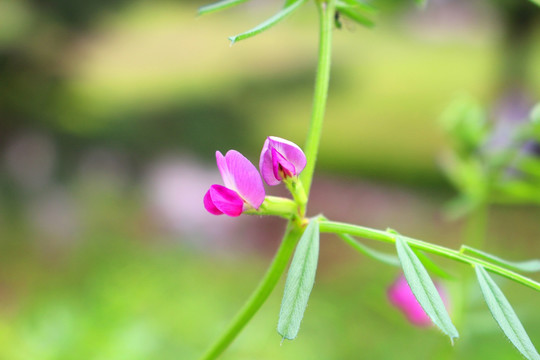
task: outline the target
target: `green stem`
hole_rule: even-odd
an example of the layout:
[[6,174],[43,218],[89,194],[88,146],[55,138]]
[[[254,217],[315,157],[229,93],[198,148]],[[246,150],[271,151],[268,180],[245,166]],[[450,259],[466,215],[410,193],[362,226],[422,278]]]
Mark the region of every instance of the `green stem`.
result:
[[[488,216],[488,207],[486,202],[483,198],[472,210],[468,215],[463,233],[463,242],[470,245],[475,248],[483,248],[486,239]],[[459,284],[459,291],[454,292],[453,301],[453,312],[455,325],[459,325],[466,320],[465,316],[470,306],[470,302],[465,300],[470,298],[474,288],[472,285],[476,279],[473,272],[467,271],[470,269],[463,268],[461,272],[461,276],[462,280]]]
[[280,197],[270,196],[266,196],[264,201],[258,210],[252,209],[244,211],[244,214],[253,215],[266,215],[277,216],[282,217],[286,219],[290,219],[296,216],[298,212],[298,207],[297,203],[289,199]]
[[[505,268],[481,259],[460,253],[459,251],[407,237],[401,236],[411,247],[451,259],[459,262],[466,263],[472,266],[479,265],[490,271],[534,289],[540,292],[540,283]],[[395,236],[397,235],[388,232],[351,224],[320,220],[320,231],[329,233],[346,234],[389,243],[395,243]]]
[[285,179],[284,183],[292,195],[294,199],[295,204],[297,205],[298,213],[299,218],[303,219],[305,216],[307,201],[306,194],[304,188],[300,179]]
[[315,0],[319,13],[320,25],[318,65],[315,86],[312,114],[305,147],[305,153],[307,160],[307,164],[301,175],[301,179],[304,186],[307,198],[309,196],[320,140],[327,99],[330,75],[331,53],[331,45],[333,25],[335,12],[335,0]]
[[244,327],[265,302],[281,277],[285,269],[297,243],[302,233],[302,229],[289,222],[287,229],[281,244],[268,270],[258,286],[226,330],[200,359],[205,360],[216,359],[232,342]]

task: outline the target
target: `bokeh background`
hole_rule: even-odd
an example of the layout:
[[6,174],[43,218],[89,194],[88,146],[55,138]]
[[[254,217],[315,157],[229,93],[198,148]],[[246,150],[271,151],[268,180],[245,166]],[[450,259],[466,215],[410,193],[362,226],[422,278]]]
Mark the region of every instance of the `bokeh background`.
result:
[[[256,163],[266,135],[282,136],[303,145],[310,113],[317,47],[317,15],[312,3],[281,24],[255,38],[230,47],[226,37],[251,28],[278,10],[281,2],[257,0],[222,13],[197,18],[195,9],[207,3],[200,0],[0,0],[0,359],[195,359],[219,335],[255,286],[278,245],[285,224],[279,219],[248,217],[234,219],[209,215],[202,208],[202,196],[210,184],[221,182],[214,161],[214,151],[236,148]],[[525,108],[540,100],[540,9],[525,1],[466,1],[432,0],[422,12],[411,2],[375,1],[380,10],[375,29],[366,29],[344,20],[343,29],[335,33],[331,92],[309,212],[382,229],[391,227],[411,236],[456,248],[462,243],[463,222],[445,218],[444,207],[455,194],[440,170],[440,158],[449,145],[438,120],[449,101],[463,92],[479,99],[496,121],[496,104],[510,92],[518,93]],[[465,315],[456,320],[461,336],[454,348],[437,330],[413,328],[385,296],[398,271],[359,255],[331,236],[322,238],[319,273],[298,339],[281,345],[276,327],[283,282],[222,359],[520,359],[519,355],[499,331],[473,285]],[[486,250],[513,259],[540,257],[540,209],[530,206],[491,206]],[[502,280],[501,284],[536,346],[540,347],[539,293]],[[459,283],[445,282],[451,297],[458,297]],[[464,269],[442,262],[458,274]]]

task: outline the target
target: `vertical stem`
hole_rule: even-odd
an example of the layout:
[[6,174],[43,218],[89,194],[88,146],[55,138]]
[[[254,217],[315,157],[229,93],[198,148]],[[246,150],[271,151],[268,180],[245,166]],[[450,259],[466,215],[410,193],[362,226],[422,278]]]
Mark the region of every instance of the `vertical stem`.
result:
[[307,164],[301,175],[301,179],[308,199],[311,186],[320,140],[327,99],[330,75],[331,53],[331,45],[333,25],[335,10],[335,0],[315,0],[319,12],[320,26],[318,65],[315,86],[312,114],[305,147],[305,152],[307,159]]
[[474,209],[469,215],[465,226],[464,235],[464,243],[469,246],[473,247],[477,249],[482,249],[484,245],[486,239],[487,229],[488,211],[488,207],[484,200],[474,208]]
[[[463,243],[477,249],[482,249],[486,240],[488,216],[488,206],[486,201],[481,201],[469,214],[466,220],[465,227],[463,231]],[[464,267],[461,272],[462,281],[457,285],[453,300],[454,322],[457,326],[463,325],[468,304],[467,301],[471,297],[472,287],[474,280],[472,268]],[[455,358],[461,358],[469,345],[467,341],[463,341],[457,348],[455,354]]]
[[201,360],[209,360],[216,359],[232,342],[244,327],[265,302],[281,277],[297,243],[302,233],[302,229],[291,223],[289,223],[285,234],[281,244],[268,270],[258,286],[230,324],[226,331],[223,333],[201,358]]
[[[307,164],[301,175],[301,179],[304,185],[305,193],[307,199],[310,190],[321,134],[327,98],[330,74],[331,46],[331,40],[336,0],[315,0],[319,11],[320,27],[318,65],[315,85],[314,100],[311,120],[306,143],[305,152],[307,159]],[[201,358],[201,360],[209,360],[216,359],[232,342],[266,300],[278,282],[284,270],[303,231],[301,227],[297,224],[289,222],[285,235],[272,263],[256,289],[230,324],[228,328]],[[302,212],[305,211],[305,201],[302,205]]]

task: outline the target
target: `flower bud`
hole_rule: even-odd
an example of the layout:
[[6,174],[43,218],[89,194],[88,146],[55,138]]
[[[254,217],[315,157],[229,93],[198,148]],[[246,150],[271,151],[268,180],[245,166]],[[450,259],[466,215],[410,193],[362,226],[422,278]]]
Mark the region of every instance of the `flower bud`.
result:
[[265,141],[261,154],[259,166],[260,172],[265,182],[269,185],[276,185],[286,178],[296,177],[303,170],[306,165],[306,158],[300,147],[289,141],[278,137],[270,136]]

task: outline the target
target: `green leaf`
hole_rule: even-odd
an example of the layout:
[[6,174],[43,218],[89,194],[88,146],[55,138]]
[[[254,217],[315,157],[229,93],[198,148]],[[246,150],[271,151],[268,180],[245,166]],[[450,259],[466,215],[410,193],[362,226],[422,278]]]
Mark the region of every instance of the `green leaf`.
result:
[[[539,103],[535,105],[531,111],[530,116],[532,122],[536,124],[540,123],[540,103]],[[535,2],[539,5],[540,5],[540,0],[536,0],[539,2]]]
[[395,235],[396,248],[403,270],[406,279],[412,291],[419,303],[435,325],[437,325],[445,334],[449,336],[453,345],[453,339],[459,337],[457,330],[453,324],[445,307],[442,299],[424,267],[418,258],[409,246],[400,235]]
[[319,225],[318,220],[312,219],[306,228],[298,244],[287,276],[284,293],[281,305],[277,330],[280,335],[286,339],[292,340],[297,336],[300,326],[314,282],[318,260],[319,248]]
[[514,271],[529,272],[536,272],[540,271],[540,260],[534,259],[526,261],[518,262],[509,261],[479,250],[462,244],[460,251],[462,253],[469,253],[475,256],[489,261],[495,264],[504,266],[509,269]]
[[375,25],[374,21],[370,19],[358,11],[357,11],[353,8],[349,6],[341,6],[337,5],[336,7],[337,11],[345,16],[358,23],[366,27],[370,28],[374,26]]
[[414,251],[414,252],[418,257],[422,264],[430,271],[434,274],[441,278],[448,279],[450,279],[454,277],[431,260],[431,258],[427,256],[424,252],[420,251]]
[[279,12],[264,22],[252,29],[240,34],[233,36],[229,37],[230,42],[231,40],[231,45],[237,42],[248,38],[256,35],[264,31],[273,26],[283,19],[289,15],[300,6],[308,0],[296,0]]
[[540,6],[540,0],[530,0],[530,1],[539,6]]
[[498,186],[498,190],[499,190],[505,195],[509,197],[514,199],[514,201],[519,201],[533,203],[540,203],[540,190],[536,184],[531,184],[524,181],[514,180],[516,181],[508,181]]
[[198,10],[198,15],[202,15],[222,10],[238,5],[247,1],[249,0],[223,0],[212,4],[201,7]]
[[346,234],[338,234],[342,239],[358,251],[365,255],[374,259],[393,266],[400,266],[400,262],[398,258],[391,254],[387,254],[371,248],[363,244],[355,239],[351,236]]
[[285,0],[285,2],[283,8],[285,8],[293,4],[296,0]]
[[523,172],[536,178],[540,178],[540,160],[539,160],[532,156],[528,156],[523,158],[519,161],[518,168],[520,170]]
[[540,360],[540,356],[531,341],[517,316],[515,312],[502,292],[483,267],[476,265],[475,270],[485,300],[494,318],[504,333],[521,354],[529,360]]
[[462,96],[455,99],[444,111],[440,120],[443,127],[450,136],[455,150],[460,157],[464,159],[476,156],[478,150],[486,140],[489,134],[489,125],[484,109],[473,99],[466,96]]
[[336,2],[336,6],[340,7],[344,7],[353,8],[367,15],[376,15],[377,13],[377,9],[370,5],[356,0],[345,0],[339,1],[339,0]]
[[[427,0],[415,0],[416,4],[421,8],[425,8],[427,4]],[[531,0],[534,1],[536,0]]]

